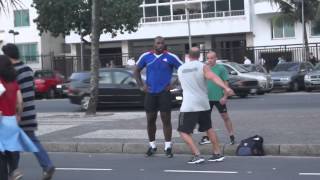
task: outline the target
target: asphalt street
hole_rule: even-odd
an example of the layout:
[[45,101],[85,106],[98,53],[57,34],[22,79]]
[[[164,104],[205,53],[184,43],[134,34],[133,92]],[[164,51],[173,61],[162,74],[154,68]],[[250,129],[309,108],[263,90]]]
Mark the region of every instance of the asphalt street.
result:
[[[319,109],[320,105],[320,92],[311,93],[301,92],[294,93],[275,93],[258,96],[251,96],[245,99],[235,98],[229,100],[228,106],[230,117],[234,124],[236,135],[236,140],[240,140],[253,135],[258,134],[264,137],[267,144],[320,144],[320,126],[319,121],[320,113]],[[118,142],[122,143],[131,142],[147,142],[145,113],[142,108],[130,109],[126,108],[108,109],[104,112],[96,117],[88,118],[90,119],[69,116],[70,112],[77,111],[78,106],[70,105],[67,99],[61,100],[43,100],[37,101],[37,107],[39,112],[39,132],[41,140],[50,141],[75,142]],[[228,143],[228,137],[223,122],[215,110],[212,114],[213,125],[222,143]],[[179,111],[177,109],[172,112],[172,122],[174,130],[173,135],[174,142],[182,142],[176,131]],[[158,128],[157,139],[162,139],[161,122],[158,118],[157,124]],[[53,114],[52,116],[44,117],[47,113]],[[201,134],[197,134],[196,139],[200,138]],[[54,114],[61,114],[64,115],[55,116]]]
[[[295,110],[302,110],[312,108],[319,107],[320,92],[313,92],[309,93],[301,91],[301,92],[284,93],[280,92],[261,95],[248,96],[247,98],[241,98],[233,97],[229,100],[228,104],[232,110],[274,110],[286,110],[289,112]],[[77,105],[71,104],[68,99],[42,99],[36,101],[37,109],[38,112],[46,113],[55,112],[80,112],[80,107]],[[123,107],[125,108],[112,108],[99,110],[100,112],[104,112],[131,111],[143,111],[143,108],[139,107],[133,108]],[[178,108],[174,109],[177,110]]]
[[[52,158],[57,167],[57,170],[53,180],[99,180],[103,179],[120,180],[130,179],[131,180],[161,180],[165,179],[172,180],[192,180],[196,179],[207,180],[217,179],[240,180],[316,180],[320,179],[320,171],[319,166],[320,162],[320,158],[314,157],[274,157],[270,156],[260,157],[226,157],[225,161],[217,163],[208,162],[198,165],[190,165],[185,162],[191,157],[184,155],[177,155],[170,160],[162,155],[158,155],[150,158],[146,158],[141,155],[115,154],[92,154],[70,153],[50,153]],[[24,180],[40,180],[41,176],[41,171],[34,157],[30,154],[26,154],[22,156],[21,169],[25,175]]]

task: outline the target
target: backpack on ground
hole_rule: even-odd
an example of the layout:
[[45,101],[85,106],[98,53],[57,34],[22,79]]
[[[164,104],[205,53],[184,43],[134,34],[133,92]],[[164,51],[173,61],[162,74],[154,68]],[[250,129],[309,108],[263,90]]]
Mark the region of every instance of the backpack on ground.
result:
[[261,136],[257,135],[250,137],[241,141],[241,142],[237,148],[236,153],[236,155],[241,156],[261,156],[265,155],[265,153],[263,147],[263,139]]

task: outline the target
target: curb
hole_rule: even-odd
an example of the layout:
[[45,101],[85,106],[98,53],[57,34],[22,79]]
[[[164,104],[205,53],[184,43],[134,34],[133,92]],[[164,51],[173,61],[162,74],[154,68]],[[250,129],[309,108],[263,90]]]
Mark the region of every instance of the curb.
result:
[[[146,143],[107,143],[91,142],[87,143],[81,142],[42,142],[42,145],[50,152],[68,152],[91,153],[115,153],[138,154],[144,154],[148,147]],[[266,155],[277,156],[320,156],[320,145],[318,144],[265,144],[264,147]],[[182,143],[175,143],[173,146],[173,152],[176,154],[189,154],[191,153],[189,149],[186,144]],[[221,149],[224,155],[230,156],[234,156],[238,145],[229,145],[225,144],[220,146]],[[202,154],[207,155],[211,155],[211,145],[201,145],[203,146],[198,146]],[[164,153],[164,145],[158,145],[158,153]]]

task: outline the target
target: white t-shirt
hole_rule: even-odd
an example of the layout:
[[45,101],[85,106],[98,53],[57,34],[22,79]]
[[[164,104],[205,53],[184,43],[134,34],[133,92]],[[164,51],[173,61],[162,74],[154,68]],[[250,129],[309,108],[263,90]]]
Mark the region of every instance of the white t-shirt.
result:
[[203,73],[204,65],[202,62],[196,61],[189,61],[191,62],[187,62],[178,68],[178,75],[183,91],[183,99],[182,104],[180,110],[180,112],[192,112],[205,111],[210,109],[209,101],[208,97],[207,82],[204,76],[204,71]]
[[245,59],[244,64],[252,64],[250,59]]

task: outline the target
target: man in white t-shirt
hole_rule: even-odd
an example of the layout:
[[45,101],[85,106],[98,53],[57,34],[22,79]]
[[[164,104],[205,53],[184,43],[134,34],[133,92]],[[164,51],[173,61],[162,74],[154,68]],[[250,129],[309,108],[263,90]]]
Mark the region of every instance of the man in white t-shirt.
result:
[[212,144],[213,152],[213,156],[207,161],[223,161],[224,157],[221,153],[218,139],[215,132],[212,127],[211,120],[211,114],[208,96],[207,84],[207,80],[210,80],[215,83],[219,86],[224,89],[225,94],[230,96],[234,94],[233,90],[228,87],[219,77],[212,72],[209,66],[199,62],[200,52],[199,48],[193,46],[189,53],[189,61],[179,67],[178,71],[178,75],[183,91],[183,99],[182,104],[180,109],[179,122],[178,130],[182,139],[184,140],[191,150],[193,155],[190,161],[187,162],[190,164],[198,164],[204,162],[204,158],[200,156],[200,152],[193,140],[191,135],[197,124],[200,132],[206,132]]
[[251,60],[245,56],[244,58],[245,60],[244,59],[244,64],[252,64]]

